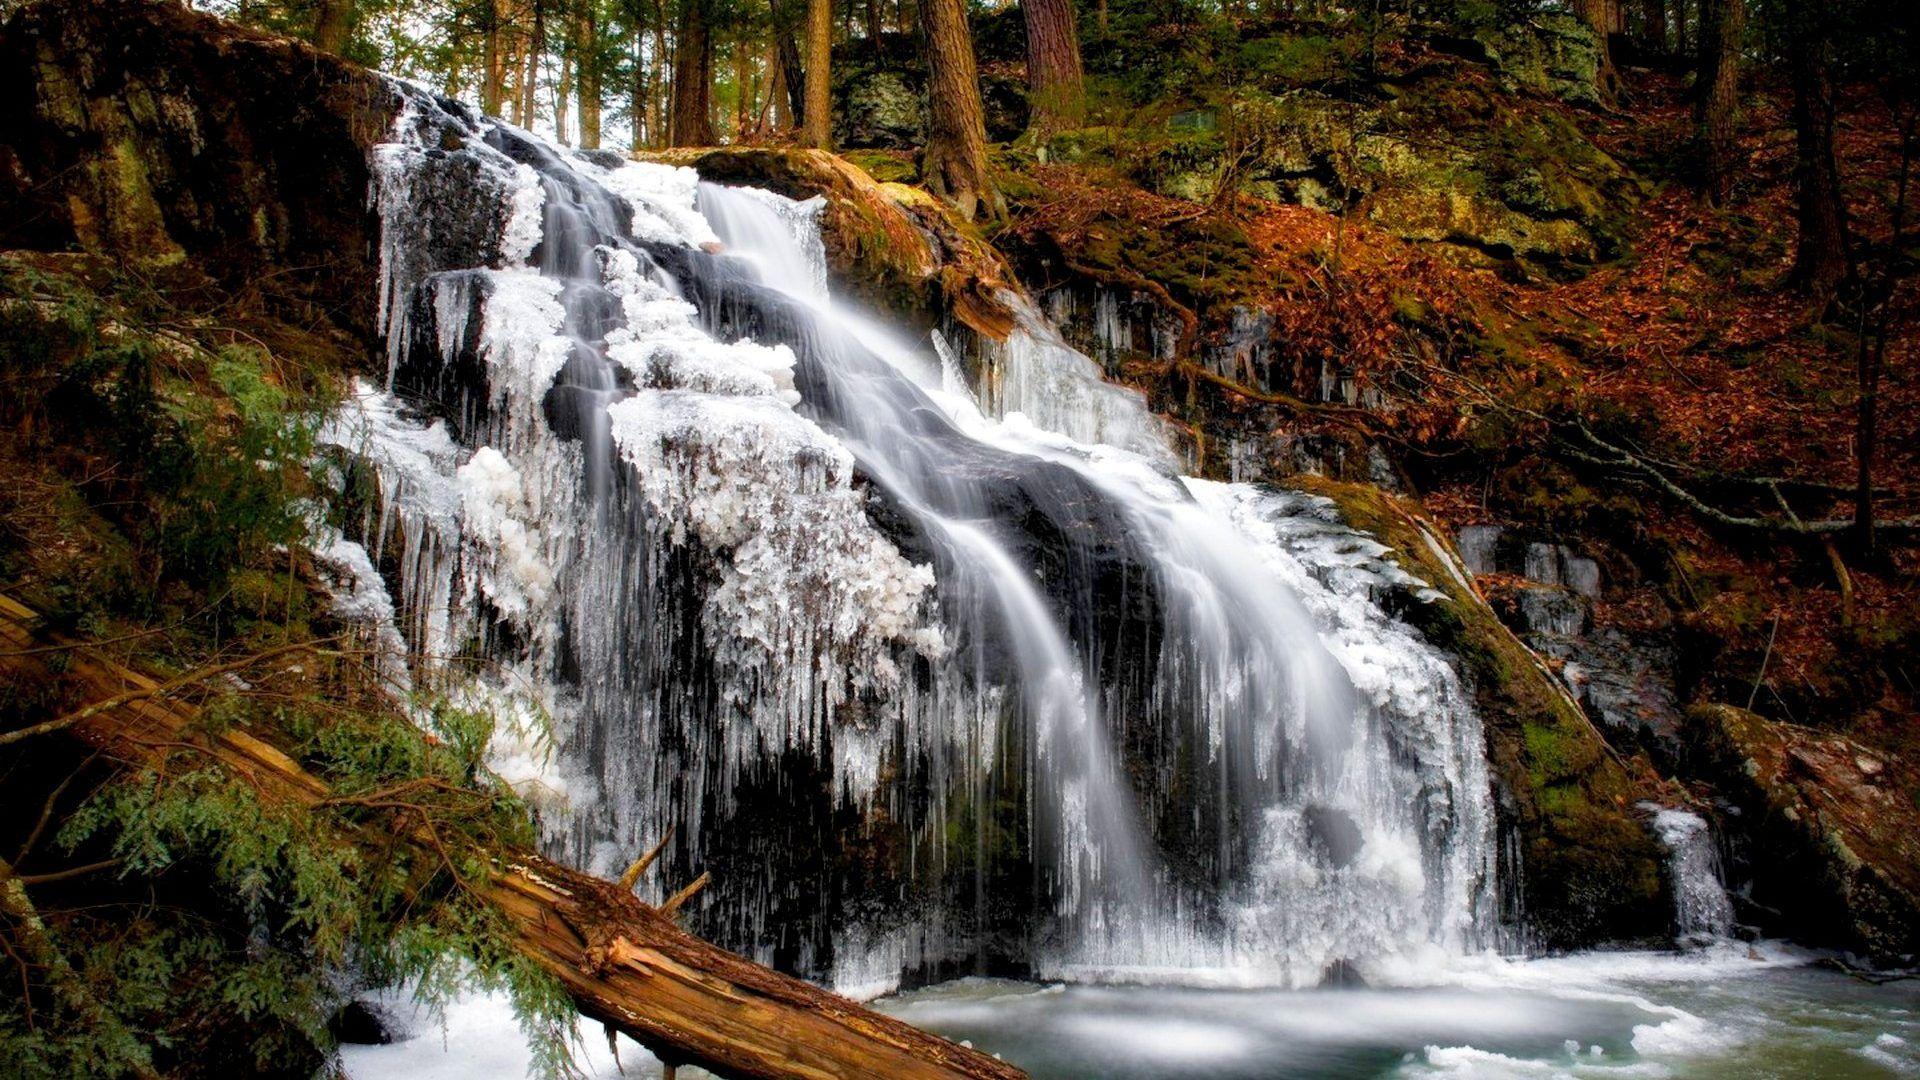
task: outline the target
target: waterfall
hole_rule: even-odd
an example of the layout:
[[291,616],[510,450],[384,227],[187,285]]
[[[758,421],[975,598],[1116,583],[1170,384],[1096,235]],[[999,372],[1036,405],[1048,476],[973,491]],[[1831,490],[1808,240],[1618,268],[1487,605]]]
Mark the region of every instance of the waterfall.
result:
[[496,750],[504,772],[536,795],[547,843],[560,858],[610,873],[671,830],[667,879],[715,873],[695,919],[699,931],[766,962],[865,991],[951,970],[1014,970],[1086,978],[1194,978],[1311,986],[1336,967],[1377,979],[1493,942],[1498,911],[1493,820],[1480,723],[1451,664],[1387,610],[1436,596],[1314,496],[1184,477],[1139,395],[1106,383],[1023,296],[1008,294],[1018,325],[969,387],[939,341],[913,344],[829,297],[818,203],[702,183],[690,170],[564,150],[412,86],[395,84],[407,107],[373,160],[389,378],[364,386],[324,431],[348,491],[327,549],[365,592],[354,544],[388,584],[414,682],[507,716]]
[[1640,806],[1653,814],[1652,827],[1668,851],[1668,865],[1675,908],[1676,937],[1683,943],[1697,943],[1726,937],[1734,927],[1734,912],[1724,884],[1718,850],[1709,823],[1697,813],[1645,803]]

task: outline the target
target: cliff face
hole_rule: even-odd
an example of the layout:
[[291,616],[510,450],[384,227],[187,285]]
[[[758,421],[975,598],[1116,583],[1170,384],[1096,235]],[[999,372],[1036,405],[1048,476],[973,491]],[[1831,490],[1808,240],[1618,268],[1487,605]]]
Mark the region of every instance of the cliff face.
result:
[[0,222],[0,247],[45,250],[80,248],[179,283],[200,275],[230,290],[254,294],[305,324],[329,320],[361,339],[371,340],[376,265],[368,207],[366,148],[389,128],[397,102],[379,79],[344,61],[159,0],[117,0],[113,3],[33,3],[16,14],[0,38],[0,93],[10,106],[0,114],[0,200],[11,209]]

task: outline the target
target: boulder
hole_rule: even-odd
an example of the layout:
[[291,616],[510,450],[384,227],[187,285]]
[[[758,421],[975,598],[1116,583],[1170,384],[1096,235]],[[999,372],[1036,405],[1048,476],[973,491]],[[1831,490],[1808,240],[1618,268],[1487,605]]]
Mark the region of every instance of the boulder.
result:
[[1920,769],[1842,736],[1777,721],[1729,705],[1702,705],[1685,716],[1686,766],[1689,777],[1714,785],[1732,809],[1722,826],[1739,838],[1736,875],[1749,878],[1743,919],[1768,932],[1808,943],[1851,950],[1878,964],[1910,966],[1920,949],[1920,806],[1911,793],[1920,787]]
[[157,273],[202,274],[226,287],[255,290],[305,322],[330,320],[372,340],[376,267],[370,215],[366,212],[367,148],[390,128],[399,101],[382,79],[346,61],[161,0],[118,0],[99,4],[34,3],[12,12],[0,42],[0,162],[0,247],[89,251]]
[[927,121],[927,110],[922,90],[917,90],[898,72],[874,70],[842,83],[833,120],[833,132],[836,145],[851,149],[902,149],[916,147],[924,143]]

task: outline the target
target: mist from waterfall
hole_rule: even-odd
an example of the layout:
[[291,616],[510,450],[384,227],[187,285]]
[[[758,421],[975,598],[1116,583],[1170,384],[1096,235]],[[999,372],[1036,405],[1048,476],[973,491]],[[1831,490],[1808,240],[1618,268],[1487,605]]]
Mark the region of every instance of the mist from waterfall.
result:
[[716,873],[697,927],[730,947],[852,990],[878,990],[914,973],[998,969],[1080,977],[1313,985],[1338,964],[1379,979],[1492,943],[1496,915],[1492,813],[1480,724],[1450,663],[1386,610],[1387,596],[1432,597],[1373,541],[1345,527],[1325,499],[1184,478],[1139,396],[1104,382],[1021,295],[1005,296],[1019,321],[970,383],[945,341],[917,342],[830,299],[817,203],[703,183],[689,170],[569,152],[407,85],[405,112],[374,158],[389,383],[365,386],[322,436],[338,452],[343,488],[366,487],[325,543],[359,595],[389,584],[395,631],[410,653],[410,680],[506,716],[495,750],[502,773],[534,796],[555,853],[607,873],[672,831],[666,874]]

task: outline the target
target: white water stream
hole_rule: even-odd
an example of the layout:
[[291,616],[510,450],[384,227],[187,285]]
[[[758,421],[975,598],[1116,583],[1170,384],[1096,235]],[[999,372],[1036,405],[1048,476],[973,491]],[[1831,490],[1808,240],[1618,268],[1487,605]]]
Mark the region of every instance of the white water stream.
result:
[[[1804,1019],[1836,997],[1813,973],[1717,944],[1695,961],[1643,955],[1513,965],[1487,956],[1497,931],[1493,821],[1480,725],[1449,661],[1388,612],[1388,595],[1419,603],[1427,591],[1320,499],[1182,477],[1138,397],[1110,385],[1018,295],[1014,336],[990,348],[978,386],[943,340],[915,341],[830,299],[815,204],[701,184],[691,171],[571,153],[408,87],[409,109],[375,156],[390,370],[327,426],[347,498],[315,547],[341,573],[343,611],[372,623],[397,689],[446,694],[500,714],[495,768],[534,799],[556,855],[608,873],[672,829],[662,888],[712,868],[696,928],[738,950],[858,994],[884,993],[906,975],[1015,968],[1032,977],[1153,985],[1061,988],[969,979],[892,1000],[901,1016],[1004,1053],[1043,1076],[1559,1074],[1660,1075],[1742,1057],[1708,1028],[1809,1031],[1872,1067],[1911,1067],[1911,1015],[1876,998],[1854,1020]],[[487,998],[456,1006],[446,1034],[347,1054],[355,1076],[507,1075],[524,1056]],[[1786,1020],[1702,999],[1706,963],[1720,980],[1750,978]],[[1305,991],[1336,969],[1390,990]]]
[[[521,718],[500,739],[513,778],[536,792],[556,852],[606,873],[673,829],[669,874],[716,869],[700,929],[765,960],[862,990],[935,965],[1019,965],[1037,973],[1312,986],[1334,966],[1385,979],[1487,946],[1495,918],[1491,811],[1480,726],[1449,663],[1381,607],[1387,591],[1426,595],[1375,543],[1342,527],[1322,500],[1181,478],[1138,395],[1106,384],[1023,297],[1007,294],[1020,324],[992,353],[979,400],[935,342],[918,345],[829,299],[816,204],[699,183],[689,170],[576,155],[412,90],[408,112],[375,158],[390,385],[366,388],[322,436],[378,489],[326,544],[363,587],[354,541],[392,582],[413,680]],[[549,717],[553,751],[542,768],[531,717]],[[856,874],[870,844],[895,853]],[[482,675],[443,659],[484,656]]]

